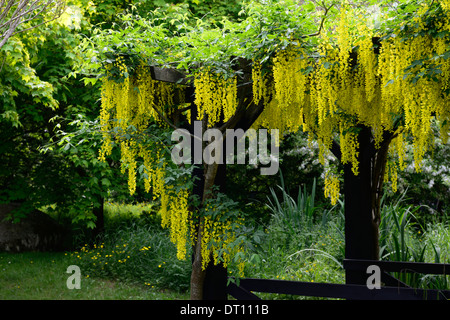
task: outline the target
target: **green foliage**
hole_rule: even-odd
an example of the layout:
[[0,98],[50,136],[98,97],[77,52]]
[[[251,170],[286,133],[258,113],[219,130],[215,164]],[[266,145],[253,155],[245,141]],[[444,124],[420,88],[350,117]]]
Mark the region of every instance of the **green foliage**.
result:
[[173,1],[159,0],[142,0],[134,3],[133,4],[136,8],[140,16],[146,17],[149,12],[158,8],[167,11],[172,9],[175,7],[184,7],[194,16],[200,18],[206,18],[213,21],[217,20],[220,21],[222,17],[227,17],[233,19],[239,19],[238,14],[241,8],[243,1],[241,0],[233,0],[229,1],[221,0],[177,0]]
[[[344,241],[341,231],[343,227],[343,218],[339,215],[337,206],[325,225],[318,222],[312,224],[307,228],[298,229],[294,235],[289,238],[286,230],[290,229],[286,222],[281,224],[274,220],[259,233],[259,244],[249,251],[245,271],[245,276],[251,278],[289,280],[309,282],[344,283],[345,279],[342,263],[344,256]],[[309,299],[301,296],[290,296],[275,294],[257,294],[263,299]]]
[[[422,225],[432,222],[436,219],[440,219],[450,212],[450,204],[448,200],[450,199],[450,179],[449,158],[448,158],[450,143],[444,144],[439,136],[437,123],[432,123],[432,127],[434,134],[434,144],[431,150],[425,154],[422,164],[422,169],[419,173],[414,168],[413,152],[411,144],[406,144],[405,170],[398,172],[398,190],[400,194],[405,193],[409,204],[420,207],[415,213],[416,221]],[[397,195],[393,194],[391,190],[386,190],[389,201],[395,201]]]
[[[55,126],[49,120],[70,110],[70,104],[86,103],[86,94],[80,94],[80,84],[75,80],[69,80],[67,76],[76,58],[72,50],[77,42],[75,29],[68,23],[77,12],[65,13],[65,19],[53,21],[29,32],[20,33],[11,38],[0,50],[1,65],[0,80],[0,113],[4,113],[0,120],[1,124],[0,131],[2,142],[0,153],[2,164],[0,175],[1,190],[0,191],[0,202],[22,202],[21,212],[16,214],[21,217],[34,208],[62,203],[73,194],[69,183],[73,170],[61,154],[51,153],[44,155],[37,151],[51,136]],[[79,27],[87,25],[80,22]],[[27,24],[20,26],[26,28]]]
[[[39,119],[37,112],[32,105],[41,103],[46,107],[56,108],[58,104],[53,95],[54,88],[49,82],[42,81],[31,66],[31,62],[30,55],[35,54],[36,50],[35,44],[27,48],[28,36],[25,34],[20,34],[10,39],[0,50],[0,56],[2,63],[2,67],[0,75],[0,96],[3,102],[0,110],[1,114],[0,121],[5,124],[10,123],[17,128],[21,123],[19,113],[22,111],[17,108],[29,107],[35,119]],[[20,101],[19,95],[28,97],[25,101]]]
[[313,222],[316,209],[314,200],[316,192],[316,184],[315,179],[310,194],[307,193],[306,186],[303,191],[301,185],[299,189],[297,201],[293,199],[285,188],[283,177],[281,174],[281,185],[277,187],[281,190],[282,197],[280,202],[276,193],[273,188],[270,189],[273,200],[268,199],[269,203],[268,206],[272,214],[272,218],[277,221],[276,223],[289,226],[289,232],[295,232],[302,229],[303,225],[309,226]]
[[193,16],[182,6],[171,6],[168,10],[162,9],[152,10],[145,19],[134,11],[119,15],[119,20],[114,30],[96,31],[91,39],[85,39],[79,47],[80,55],[85,57],[79,67],[81,74],[97,73],[102,64],[110,64],[118,56],[128,57],[127,65],[132,69],[142,59],[149,64],[181,69],[186,72],[193,73],[203,67],[209,67],[213,70],[229,76],[240,73],[238,57],[250,60],[258,60],[264,62],[277,51],[287,47],[291,44],[298,44],[298,40],[304,36],[305,42],[317,31],[317,17],[322,17],[310,0],[307,6],[299,6],[295,1],[287,0],[279,2],[275,1],[268,3],[251,2],[245,5],[240,13],[242,21],[236,22],[226,18],[219,21]]
[[[322,212],[326,219],[316,220],[312,223],[293,226],[298,217],[293,217],[288,214],[295,212],[296,203],[285,190],[281,190],[290,206],[284,205],[282,201],[277,205],[273,205],[277,200],[272,202],[273,209],[277,212],[268,224],[264,224],[248,233],[249,237],[248,242],[252,244],[247,252],[247,262],[245,272],[245,277],[322,282],[343,283],[345,278],[342,264],[345,249],[344,236],[344,205],[342,201],[330,210],[322,207],[316,208],[317,212]],[[380,238],[381,254],[383,259],[396,261],[435,262],[448,263],[449,253],[448,239],[449,234],[448,221],[430,223],[426,226],[415,223],[413,213],[417,212],[420,207],[408,205],[404,194],[394,201],[387,201],[385,196],[382,203],[382,223],[380,229]],[[393,275],[413,286],[423,288],[448,289],[449,282],[448,277],[431,275],[403,273]],[[273,299],[303,299],[301,297],[266,294],[261,297]],[[311,198],[312,194],[307,194]]]
[[84,16],[89,8],[84,9],[70,3],[66,11],[60,19],[42,26],[30,33],[20,33],[10,39],[0,50],[3,63],[0,75],[0,112],[4,111],[0,134],[4,142],[0,149],[0,155],[3,165],[0,171],[0,180],[2,187],[0,194],[0,202],[23,202],[20,212],[13,213],[16,219],[22,217],[34,208],[45,207],[48,212],[55,211],[59,219],[69,219],[78,224],[86,223],[92,229],[95,225],[94,207],[98,209],[114,183],[114,193],[120,193],[122,184],[121,175],[113,174],[114,170],[97,160],[98,147],[101,140],[95,119],[98,115],[96,108],[100,93],[98,84],[84,86],[83,80],[71,77],[75,64],[80,59],[73,50],[80,43],[80,33],[87,32],[91,26]]
[[382,203],[382,221],[380,225],[380,243],[381,251],[380,256],[384,259],[392,261],[409,261],[414,258],[418,262],[423,262],[423,256],[424,248],[420,248],[416,252],[413,245],[407,241],[411,238],[410,230],[411,222],[414,212],[418,210],[418,207],[414,208],[404,205],[404,194],[402,194],[397,201],[389,204]]
[[[62,260],[60,254],[33,253],[11,257],[6,254],[0,255],[0,268],[5,269],[1,282],[0,296],[7,293],[9,297],[32,297],[34,292],[39,291],[39,298],[48,297],[59,300],[63,291],[65,297],[77,299],[84,297],[100,299],[111,297],[122,299],[132,296],[138,298],[140,294],[125,293],[123,288],[135,285],[143,286],[150,297],[168,299],[180,296],[169,296],[155,295],[155,292],[172,288],[177,292],[184,292],[188,288],[190,269],[190,262],[175,259],[175,248],[170,242],[168,233],[161,229],[159,216],[154,213],[155,204],[128,205],[107,203],[106,208],[107,233],[94,245],[86,245],[82,242],[76,251],[72,251]],[[294,237],[287,238],[288,221],[273,220],[269,223],[257,226],[245,225],[246,250],[245,277],[313,282],[344,283],[344,271],[341,265],[344,257],[344,237],[343,202],[330,211],[325,224],[318,221],[297,230]],[[390,225],[389,237],[402,238],[398,227],[403,228],[404,239],[407,249],[419,252],[419,248],[426,248],[421,257],[422,261],[448,263],[450,235],[448,221],[431,223],[418,230],[405,213],[415,210],[405,204],[405,199],[401,198],[398,202],[386,203],[383,212],[387,214],[384,226]],[[429,275],[415,275],[415,284],[423,288],[448,289],[449,279],[441,276]],[[78,264],[82,272],[82,290],[73,290],[65,291],[66,269],[69,264]],[[273,294],[257,294],[264,299],[305,299],[304,297]],[[402,214],[405,218],[403,225],[399,218]],[[36,269],[42,276],[36,279]],[[109,283],[108,287],[102,286],[103,283]],[[389,256],[397,254],[393,251]],[[6,261],[12,261],[11,265]]]
[[[75,120],[66,122],[62,118],[55,126],[55,134],[49,141],[54,141],[41,147],[40,151],[45,154],[58,154],[63,156],[68,165],[70,165],[73,171],[71,177],[71,198],[67,197],[64,202],[55,209],[60,212],[64,212],[61,218],[70,219],[72,223],[85,223],[91,228],[95,227],[96,217],[93,212],[93,208],[99,208],[103,202],[113,191],[118,194],[126,194],[127,190],[126,184],[126,180],[122,175],[118,174],[119,167],[98,160],[98,151],[102,138],[97,120],[90,121],[86,117],[86,115],[79,113]],[[116,151],[111,159],[112,164],[119,161],[119,159]],[[56,122],[58,118],[51,119]]]
[[[382,221],[380,227],[380,244],[381,250],[380,254],[383,260],[394,261],[405,261],[435,263],[447,263],[449,257],[448,242],[444,244],[441,240],[448,241],[448,230],[444,230],[448,221],[431,223],[425,226],[417,223],[414,214],[421,208],[411,206],[406,204],[405,193],[403,193],[397,200],[390,203],[385,203],[382,210]],[[440,289],[449,289],[448,277],[439,275],[426,275],[414,273],[402,272],[398,272],[393,275],[401,281],[406,283],[414,287]]]
[[176,247],[170,242],[168,232],[162,229],[158,218],[155,213],[143,211],[140,215],[132,215],[127,218],[127,211],[123,207],[113,215],[107,214],[106,232],[98,243],[91,245],[84,245],[78,250],[71,253],[72,262],[80,266],[84,273],[94,277],[119,280],[128,283],[135,283],[161,289],[169,289],[184,292],[189,288],[190,268],[190,261],[181,261],[176,258]]

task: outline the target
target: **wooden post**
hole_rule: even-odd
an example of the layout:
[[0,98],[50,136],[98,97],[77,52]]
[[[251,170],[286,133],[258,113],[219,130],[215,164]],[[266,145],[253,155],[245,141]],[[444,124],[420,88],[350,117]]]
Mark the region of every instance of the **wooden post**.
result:
[[[389,145],[395,134],[387,131],[383,133],[383,140],[379,148],[375,148],[374,139],[371,132],[371,129],[365,126],[361,126],[358,137],[359,147],[359,173],[356,177],[352,172],[350,163],[344,166],[344,186],[345,208],[345,259],[379,260],[379,229],[381,218],[381,212],[380,203],[383,191],[384,176]],[[346,270],[346,283],[351,284],[358,284],[365,285],[368,277],[365,271]]]
[[[372,145],[370,128],[362,127],[359,133],[358,139],[359,145],[359,174],[356,176],[352,173],[351,164],[344,165],[344,186],[345,208],[345,259],[378,260],[378,226],[373,225],[372,214],[372,192],[371,188],[372,168]],[[366,284],[367,275],[364,271],[354,270],[346,270],[346,284]]]
[[[209,265],[207,266],[205,279],[204,284],[204,300],[227,300],[227,276],[228,278],[227,270],[222,263],[215,265],[212,263],[213,259],[211,259]],[[219,186],[220,192],[225,192],[226,178],[226,163],[222,163],[224,164],[219,164],[217,172],[215,181],[215,185]],[[224,155],[226,155],[225,142],[224,140],[223,147]]]
[[98,240],[98,238],[104,231],[104,200],[103,196],[99,195],[98,194],[96,198],[98,202],[99,207],[95,207],[94,205],[93,212],[93,213],[96,218],[95,226],[93,230],[92,240],[94,241]]

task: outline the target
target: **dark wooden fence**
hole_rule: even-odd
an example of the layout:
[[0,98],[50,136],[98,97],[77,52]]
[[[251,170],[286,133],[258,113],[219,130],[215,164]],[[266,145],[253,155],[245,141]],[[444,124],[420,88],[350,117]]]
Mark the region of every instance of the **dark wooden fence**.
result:
[[253,292],[274,293],[315,297],[336,298],[356,300],[446,300],[450,299],[450,290],[426,289],[412,288],[394,277],[390,272],[402,273],[423,274],[450,275],[450,264],[375,261],[367,260],[350,260],[346,259],[344,262],[344,269],[365,272],[370,265],[375,265],[379,267],[381,272],[381,281],[382,285],[380,289],[369,289],[366,284],[345,284],[317,283],[293,281],[261,279],[239,279],[238,284],[232,281],[228,286],[227,291],[229,295],[239,300],[257,300],[261,299]]

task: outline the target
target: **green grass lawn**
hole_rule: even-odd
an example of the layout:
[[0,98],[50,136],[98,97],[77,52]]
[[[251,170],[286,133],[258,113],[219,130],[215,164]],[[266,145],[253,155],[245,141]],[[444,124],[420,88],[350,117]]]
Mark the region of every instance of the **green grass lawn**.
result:
[[143,285],[133,285],[120,282],[89,277],[81,274],[81,289],[68,289],[66,284],[68,277],[72,274],[66,273],[67,267],[71,264],[68,256],[63,253],[30,252],[28,253],[0,253],[0,299],[5,300],[104,300],[112,299],[119,300],[164,300],[187,299],[189,294],[182,294],[169,291],[163,291]]

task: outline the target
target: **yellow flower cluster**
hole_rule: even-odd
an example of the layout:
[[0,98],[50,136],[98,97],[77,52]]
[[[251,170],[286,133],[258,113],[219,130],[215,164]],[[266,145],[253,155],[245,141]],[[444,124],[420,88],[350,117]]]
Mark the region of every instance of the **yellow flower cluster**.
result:
[[[104,161],[106,156],[111,154],[113,142],[120,146],[121,154],[121,169],[123,174],[128,173],[128,186],[131,195],[136,189],[137,160],[142,158],[146,176],[143,183],[147,192],[153,191],[153,197],[161,199],[161,213],[163,225],[171,229],[171,240],[178,247],[177,256],[181,259],[186,257],[186,242],[189,226],[188,192],[186,190],[176,193],[169,187],[165,186],[165,166],[160,164],[164,147],[162,143],[155,143],[150,149],[133,138],[133,134],[139,134],[146,130],[150,122],[156,121],[162,125],[162,121],[155,108],[162,112],[169,112],[167,107],[173,106],[175,97],[182,103],[183,94],[176,95],[181,91],[181,86],[152,80],[149,69],[143,65],[137,67],[136,74],[132,77],[126,75],[130,72],[120,56],[113,66],[108,66],[107,71],[114,67],[118,69],[123,80],[118,81],[105,77],[102,88],[102,102],[100,114],[100,120],[102,125],[103,143],[99,158]],[[129,137],[125,136],[129,132]]]
[[[122,173],[128,172],[128,182],[130,194],[134,194],[136,187],[136,181],[137,157],[142,158],[147,169],[148,179],[145,181],[147,192],[150,188],[150,180],[149,169],[156,157],[152,156],[155,150],[147,150],[133,139],[132,134],[140,134],[147,128],[150,121],[163,123],[155,109],[164,110],[164,107],[173,105],[173,98],[179,87],[172,84],[151,80],[150,69],[142,65],[138,66],[135,77],[129,77],[129,71],[122,56],[118,57],[115,64],[107,67],[107,76],[103,81],[101,96],[102,100],[100,115],[100,122],[102,127],[103,141],[99,156],[100,160],[105,161],[105,157],[111,154],[114,141],[120,146],[122,163],[121,164]],[[117,68],[122,79],[118,82],[110,78],[110,71],[113,67]],[[130,138],[126,138],[126,133],[130,133]]]
[[349,131],[352,128],[345,122],[341,120],[340,124],[340,147],[342,155],[341,158],[341,163],[345,164],[350,162],[352,165],[352,170],[354,175],[358,175],[358,169],[359,165],[358,158],[358,152],[359,146],[357,133]]
[[273,95],[270,103],[265,103],[264,111],[253,126],[254,127],[276,128],[280,130],[281,134],[291,131],[297,131],[303,123],[303,112],[298,108],[304,104],[306,85],[307,82],[305,77],[300,76],[309,65],[307,59],[301,59],[304,53],[301,47],[294,47],[284,51],[279,51],[273,60],[274,66],[273,65],[274,87],[268,87],[267,77],[262,75],[261,71],[261,67],[259,63],[254,63],[252,68],[253,96],[254,102],[257,103],[262,99],[266,102],[270,93]]
[[[219,253],[221,253],[220,259],[225,267],[227,267],[237,253],[243,251],[242,243],[231,247],[230,244],[236,241],[236,236],[232,224],[235,223],[239,223],[239,221],[235,221],[233,222],[229,220],[224,221],[220,220],[220,215],[213,219],[209,216],[204,217],[203,225],[202,244],[201,252],[202,258],[202,267],[204,270],[211,260],[212,257],[214,264],[219,264]],[[238,265],[239,272],[241,276],[243,275],[244,261],[240,261]]]
[[185,190],[183,190],[177,194],[177,196],[172,199],[170,203],[170,215],[166,215],[164,218],[166,226],[170,227],[171,233],[171,241],[176,245],[177,249],[177,259],[184,260],[186,256],[187,242],[188,237],[190,216],[188,203],[188,199],[189,193]]
[[[175,244],[177,248],[177,258],[183,261],[186,257],[186,250],[188,245],[192,245],[194,243],[189,243],[189,236],[191,221],[191,217],[188,200],[189,196],[189,192],[185,189],[175,192],[173,187],[165,185],[165,165],[153,167],[146,165],[149,178],[145,181],[149,181],[146,187],[150,188],[150,181],[153,192],[153,198],[155,199],[159,198],[161,202],[161,205],[159,213],[161,216],[162,226],[169,229],[171,242]],[[158,150],[156,154],[157,160],[162,151]]]
[[386,164],[386,166],[384,176],[384,181],[386,182],[391,181],[391,187],[394,193],[395,192],[397,191],[397,180],[398,176],[397,169],[398,171],[397,166],[394,162],[390,161],[389,160]]
[[347,1],[345,1],[341,8],[340,13],[338,24],[336,30],[336,42],[338,50],[336,54],[339,63],[337,67],[338,72],[335,76],[338,86],[345,89],[350,88],[352,84],[351,73],[351,67],[349,63],[350,55],[351,50],[352,52],[352,36],[350,32],[350,14],[349,6]]
[[[371,128],[376,147],[380,147],[383,137],[383,132],[396,130],[397,137],[390,148],[391,155],[397,154],[400,168],[404,168],[404,147],[405,135],[412,136],[416,169],[420,170],[422,158],[431,145],[431,121],[434,116],[441,125],[441,134],[444,141],[448,140],[448,130],[450,126],[450,100],[447,93],[450,83],[450,61],[433,55],[443,55],[448,48],[449,36],[432,38],[428,33],[405,40],[400,37],[393,37],[382,41],[379,53],[375,53],[373,40],[375,36],[362,17],[352,20],[355,15],[344,5],[337,28],[333,36],[322,35],[319,40],[319,58],[309,63],[300,49],[291,47],[278,53],[273,60],[274,92],[275,99],[266,105],[259,124],[295,132],[300,125],[303,130],[314,134],[319,144],[320,154],[320,161],[324,163],[337,133],[339,139],[343,163],[351,163],[354,174],[358,174],[358,124]],[[423,76],[427,71],[423,62],[432,58],[435,65],[440,65],[440,72],[430,77],[413,77],[418,74]],[[327,179],[326,193],[336,199],[335,193],[330,190],[338,190],[336,179]],[[441,24],[443,30],[450,29],[448,16]],[[389,168],[389,175],[392,181],[397,176],[394,168]],[[312,65],[313,71],[306,73],[302,71]],[[404,117],[404,126],[399,124],[399,117]],[[418,19],[418,28],[424,28],[422,21]],[[411,65],[415,67],[409,69],[411,76],[404,71]],[[356,54],[351,54],[352,48],[357,48]],[[424,6],[420,12],[425,12],[428,8]],[[254,69],[254,75],[258,75],[258,70]],[[356,30],[353,35],[349,30]]]
[[[432,145],[432,136],[431,123],[434,116],[442,123],[446,122],[450,117],[448,95],[444,92],[448,86],[448,77],[450,73],[450,62],[443,60],[437,62],[441,65],[441,74],[434,75],[434,79],[425,77],[413,78],[415,84],[411,84],[412,76],[403,73],[404,68],[416,64],[416,68],[411,71],[424,74],[426,71],[421,59],[431,58],[435,49],[439,55],[448,39],[433,39],[426,37],[416,37],[402,42],[395,38],[384,42],[381,55],[383,69],[379,70],[383,79],[392,82],[384,87],[381,92],[381,98],[383,102],[384,126],[390,130],[393,121],[389,118],[389,114],[403,113],[405,125],[402,130],[413,137],[414,147],[413,151],[416,171],[420,171],[423,157]],[[445,141],[447,137],[448,127],[442,126],[441,134]]]
[[194,79],[195,93],[195,103],[198,109],[198,120],[202,120],[207,116],[208,125],[212,127],[215,124],[221,121],[223,116],[223,121],[226,121],[233,116],[237,107],[237,81],[236,77],[225,79],[225,77],[214,74],[207,69],[200,72],[198,76]]
[[396,152],[398,159],[399,166],[400,170],[405,170],[406,166],[405,160],[406,156],[406,148],[404,135],[401,131],[399,133],[395,139],[393,139],[392,144],[392,152]]
[[262,67],[259,61],[253,61],[252,74],[252,85],[253,101],[255,105],[259,104],[262,99],[265,104],[269,98],[268,93],[268,89],[269,83],[267,77],[267,75],[263,75],[261,67]]
[[440,3],[442,7],[445,11],[450,11],[450,0],[440,0]]
[[329,197],[332,205],[336,204],[339,198],[340,190],[340,186],[338,177],[335,176],[330,173],[325,174],[324,185],[324,193],[325,197]]

